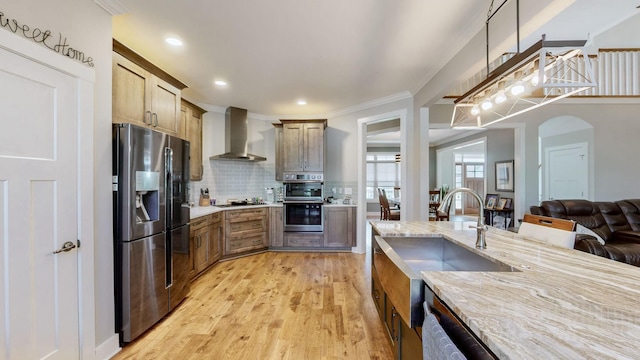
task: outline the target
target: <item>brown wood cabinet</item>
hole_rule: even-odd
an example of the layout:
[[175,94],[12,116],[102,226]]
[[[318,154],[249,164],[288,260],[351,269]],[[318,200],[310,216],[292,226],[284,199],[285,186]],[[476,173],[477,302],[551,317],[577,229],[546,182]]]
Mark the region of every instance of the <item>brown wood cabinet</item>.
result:
[[223,230],[223,217],[221,212],[216,213],[192,219],[190,227],[190,257],[191,261],[190,278],[193,278],[206,269],[215,263],[221,258],[222,254],[221,250]]
[[284,226],[283,219],[283,207],[271,207],[270,210],[270,238],[271,242],[270,246],[274,248],[281,248],[283,245],[283,234],[284,236],[283,227]]
[[291,247],[295,248],[300,247],[321,248],[323,243],[323,233],[307,232],[284,232],[284,247]]
[[324,206],[324,218],[325,216],[324,231],[323,246],[328,248],[337,247],[351,247],[355,245],[356,233],[356,214],[355,216],[356,207],[348,206]]
[[114,123],[130,123],[142,126],[147,126],[171,135],[180,136],[180,131],[183,126],[180,114],[181,90],[187,86],[161,70],[131,50],[114,40],[114,48],[112,70],[112,119]]
[[283,123],[274,123],[275,133],[274,139],[275,145],[275,181],[283,181],[283,172],[284,168],[283,164],[284,160],[284,154],[283,131]]
[[192,220],[190,226],[190,256],[191,262],[190,277],[193,278],[208,266],[207,250],[209,239],[209,226],[211,218],[210,214]]
[[211,221],[209,227],[210,236],[209,234],[208,261],[209,265],[212,265],[219,260],[222,256],[222,244],[224,233],[224,228],[223,215],[222,211],[217,213],[211,214]]
[[184,133],[183,138],[190,142],[190,181],[201,181],[203,176],[202,138],[202,128],[203,114],[207,111],[191,103],[186,100],[182,99],[181,106],[181,113],[182,123],[184,123]]
[[263,208],[228,210],[225,211],[225,223],[224,256],[228,256],[248,251],[266,249],[269,244],[269,227],[268,220],[269,208]]
[[282,150],[283,152],[283,172],[322,172],[324,169],[324,157],[325,145],[324,133],[327,122],[324,118],[320,120],[280,120],[283,124]]
[[[380,248],[376,243],[375,236],[379,235],[376,231],[372,231],[370,253],[372,258],[371,263],[371,295],[377,310],[379,316],[385,328],[394,355],[394,359],[402,360],[411,359],[417,359],[422,357],[422,349],[421,328],[418,326],[414,328],[410,327],[403,319],[398,308],[393,299],[401,299],[408,298],[408,294],[399,294],[402,290],[401,276],[397,276],[399,270]],[[388,295],[396,293],[395,297]],[[386,289],[383,283],[387,284]]]

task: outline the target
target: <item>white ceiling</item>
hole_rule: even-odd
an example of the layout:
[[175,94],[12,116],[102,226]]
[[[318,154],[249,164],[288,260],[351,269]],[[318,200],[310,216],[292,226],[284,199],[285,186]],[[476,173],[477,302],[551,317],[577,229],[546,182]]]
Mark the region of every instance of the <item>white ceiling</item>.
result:
[[[198,102],[226,107],[230,105],[247,108],[250,112],[267,115],[311,115],[328,113],[403,92],[416,92],[473,35],[482,28],[488,4],[484,1],[452,0],[348,0],[301,1],[289,0],[251,1],[201,0],[185,1],[151,0],[132,0],[125,3],[130,13],[114,17],[113,36],[189,86],[184,92],[186,97]],[[163,38],[172,35],[184,40],[183,48],[175,48],[165,43]],[[215,79],[225,79],[229,84],[226,89],[212,85]],[[297,99],[306,99],[307,106],[296,105]]]
[[[293,0],[248,1],[204,0],[179,1],[171,0],[128,0],[124,5],[130,12],[113,18],[113,37],[190,86],[182,92],[185,98],[200,104],[243,107],[253,113],[280,117],[325,115],[378,99],[401,94],[415,94],[483,27],[491,1],[447,0],[348,0],[299,1]],[[554,0],[553,4],[573,4],[567,8],[580,16],[576,19],[563,12],[564,20],[555,22],[552,29],[555,38],[562,38],[562,34],[585,33],[585,28],[595,27],[597,31],[634,10],[637,0]],[[165,43],[166,36],[174,36],[182,39],[185,45],[177,49]],[[229,86],[222,88],[212,84],[217,79],[228,81]],[[300,98],[308,101],[305,107],[295,104]]]

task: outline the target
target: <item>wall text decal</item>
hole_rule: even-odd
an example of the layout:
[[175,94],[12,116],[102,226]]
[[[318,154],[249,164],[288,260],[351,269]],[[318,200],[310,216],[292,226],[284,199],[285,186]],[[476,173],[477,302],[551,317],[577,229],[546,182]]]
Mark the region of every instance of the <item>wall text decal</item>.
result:
[[91,67],[94,67],[94,65],[92,57],[86,56],[83,52],[73,48],[67,42],[67,38],[60,33],[58,35],[57,42],[51,30],[45,30],[35,27],[33,28],[28,25],[19,23],[18,20],[9,18],[0,10],[0,26],[14,33],[19,34],[38,43],[42,44],[48,48],[58,53],[83,63]]

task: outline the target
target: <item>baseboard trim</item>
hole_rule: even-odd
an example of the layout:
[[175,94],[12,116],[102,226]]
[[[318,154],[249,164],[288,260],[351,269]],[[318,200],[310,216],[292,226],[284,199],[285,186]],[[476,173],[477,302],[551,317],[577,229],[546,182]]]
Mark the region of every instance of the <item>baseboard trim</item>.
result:
[[116,354],[122,350],[119,344],[119,335],[116,333],[110,338],[95,348],[95,359],[102,360],[107,360],[112,358]]

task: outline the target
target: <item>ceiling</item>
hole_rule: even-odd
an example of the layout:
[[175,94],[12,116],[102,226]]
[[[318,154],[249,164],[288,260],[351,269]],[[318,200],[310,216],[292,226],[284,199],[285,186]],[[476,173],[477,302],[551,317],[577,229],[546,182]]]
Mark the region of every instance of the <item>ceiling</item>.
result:
[[[252,1],[194,0],[189,1],[157,0],[128,0],[124,5],[129,12],[113,18],[113,37],[188,85],[182,95],[193,102],[223,107],[236,106],[267,116],[325,116],[369,102],[389,97],[414,95],[477,33],[483,29],[490,1],[448,0],[348,0],[301,1],[291,0]],[[562,3],[578,15],[578,19],[557,21],[553,29],[556,39],[564,33],[584,33],[587,25],[601,28],[620,16],[621,11],[631,12],[635,7],[629,0],[554,0],[553,4]],[[174,47],[164,41],[169,35],[183,40],[184,46]],[[225,80],[228,86],[214,86],[214,80]],[[594,18],[605,20],[593,25]],[[303,98],[307,105],[296,104]]]
[[[132,0],[125,3],[129,13],[114,17],[113,36],[189,86],[183,94],[191,100],[213,105],[243,107],[254,113],[269,115],[307,115],[326,114],[370,101],[405,92],[416,93],[468,39],[482,28],[488,4],[484,1],[452,0],[402,0],[297,1],[293,0],[251,1],[196,0],[192,1]],[[164,42],[166,36],[174,36],[183,40],[184,45],[179,49]],[[220,87],[213,84],[216,79],[228,81],[228,86]],[[296,105],[299,98],[308,101],[306,106]]]

